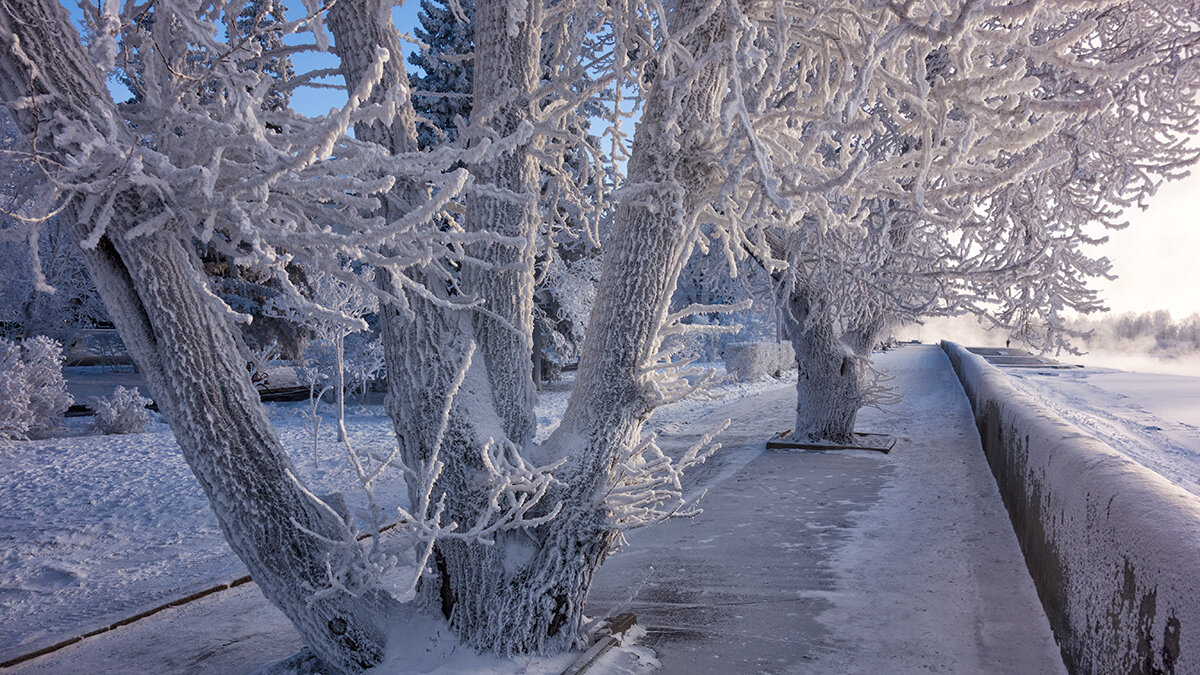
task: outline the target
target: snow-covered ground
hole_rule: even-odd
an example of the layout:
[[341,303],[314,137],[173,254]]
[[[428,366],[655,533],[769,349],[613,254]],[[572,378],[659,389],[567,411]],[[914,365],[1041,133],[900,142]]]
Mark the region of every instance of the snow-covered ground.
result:
[[[148,433],[122,436],[97,436],[88,431],[89,418],[71,418],[58,438],[10,443],[0,448],[0,504],[4,504],[0,531],[0,661],[58,642],[248,573],[227,546],[207,502],[166,425],[157,419]],[[307,403],[267,404],[273,421],[301,476],[320,493],[345,492],[352,509],[366,503],[341,449],[334,443],[332,418],[327,409],[319,437],[319,453],[314,462],[312,433],[304,426]],[[350,405],[347,425],[352,443],[359,452],[388,452],[394,440],[390,421],[378,405],[362,408]],[[106,394],[115,384],[134,385],[137,378],[132,373],[91,367],[72,370],[76,396]],[[570,379],[548,386],[538,404],[539,437],[545,437],[562,417],[570,387]],[[708,400],[689,400],[664,409],[653,421],[658,428],[694,417],[713,404]],[[759,383],[718,385],[711,393],[722,401],[735,400],[780,384],[773,380]],[[396,477],[378,488],[382,502],[408,506],[403,481]]]
[[[680,452],[727,416],[734,422],[720,440],[724,447],[688,479],[690,491],[707,490],[701,515],[640,530],[598,571],[587,611],[591,616],[633,610],[646,633],[638,640],[644,645],[610,655],[594,672],[639,674],[657,663],[664,675],[745,672],[792,673],[1026,672],[1060,673],[1063,667],[975,433],[969,407],[943,353],[933,346],[899,349],[880,358],[880,367],[894,375],[906,398],[891,415],[866,410],[860,428],[895,433],[899,442],[890,455],[861,451],[814,453],[764,451],[763,439],[791,424],[795,398],[791,381],[725,387],[726,397],[716,401],[687,403],[667,409],[657,422],[665,452]],[[249,585],[207,597],[22,664],[14,671],[27,674],[80,675],[101,672],[249,673],[265,661],[288,655],[300,646],[294,628]],[[570,657],[494,660],[454,646],[436,628],[420,632],[426,646],[413,645],[412,655],[441,650],[438,672],[558,673]],[[562,391],[543,395],[543,411],[561,407],[566,397]]]
[[1107,368],[1087,368],[1072,370],[1006,370],[1020,389],[1076,426],[1137,462],[1155,471],[1194,494],[1200,495],[1200,377],[1154,373],[1129,372]]
[[[600,613],[632,601],[667,671],[719,657],[746,659],[721,665],[749,667],[766,656],[841,669],[926,667],[939,662],[981,665],[1018,657],[1007,641],[1027,621],[1042,621],[1002,509],[964,409],[948,427],[947,410],[964,405],[938,349],[917,346],[881,356],[880,366],[899,375],[907,396],[894,416],[865,411],[863,427],[902,437],[894,454],[763,455],[761,439],[791,423],[792,380],[718,385],[713,400],[693,399],[662,409],[651,422],[670,446],[686,444],[727,416],[736,418],[720,454],[691,477],[710,492],[703,517],[631,534],[630,545],[602,568],[594,594]],[[9,658],[246,574],[229,551],[205,500],[164,423],[157,421],[149,433],[126,436],[92,436],[84,419],[71,419],[61,438],[7,444],[0,453],[0,499],[6,506],[0,529],[0,659]],[[1200,378],[1090,369],[1049,371],[1009,370],[1016,383],[1067,418],[1196,493],[1200,484]],[[206,667],[244,668],[246,658],[257,663],[288,654],[296,647],[288,625],[249,585],[195,604],[217,634],[246,632],[243,648],[261,651],[205,657]],[[345,490],[355,504],[355,483],[333,439],[327,410],[317,464],[302,414],[306,403],[269,404],[273,421],[304,478],[322,491]],[[171,670],[170,637],[197,616],[162,614],[123,630]],[[391,424],[378,407],[352,408],[348,424],[355,447],[365,451],[391,448]],[[542,391],[537,410],[540,438],[547,436],[563,415],[571,384],[569,378]],[[403,504],[403,483],[396,478],[382,488],[387,498]],[[764,509],[777,509],[779,532],[764,536]],[[758,585],[732,582],[760,564],[767,566]],[[954,637],[955,623],[975,625],[976,634]],[[531,672],[554,671],[562,660],[531,665]],[[1038,660],[1054,656],[1039,631]],[[1013,584],[1022,585],[1020,608],[1011,604]],[[762,556],[741,557],[756,546],[765,546]],[[775,558],[769,552],[782,545],[789,557]],[[854,642],[868,632],[872,649]],[[94,385],[105,385],[102,373],[93,373]],[[471,668],[487,665],[472,656]]]
[[[0,660],[104,625],[247,573],[225,542],[209,505],[166,425],[159,420],[144,434],[98,436],[88,433],[89,418],[67,419],[69,436],[8,444],[0,450],[0,503],[4,503],[0,535],[5,544],[0,551]],[[269,405],[273,420],[301,475],[322,494],[343,490],[354,507],[357,484],[334,439],[329,416],[321,429],[321,453],[314,464],[312,437],[300,415],[304,404]],[[349,415],[348,426],[354,446],[361,451],[390,449],[392,441],[391,423],[376,409]],[[402,480],[393,480],[379,489],[391,499],[406,499]]]

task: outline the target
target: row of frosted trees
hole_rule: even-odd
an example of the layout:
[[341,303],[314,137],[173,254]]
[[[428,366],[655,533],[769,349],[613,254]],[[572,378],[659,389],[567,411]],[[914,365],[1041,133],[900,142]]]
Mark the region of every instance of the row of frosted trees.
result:
[[[325,668],[352,673],[405,654],[388,654],[389,640],[418,612],[441,614],[466,645],[505,654],[567,650],[581,639],[583,606],[594,573],[623,531],[688,513],[680,476],[715,449],[710,439],[670,458],[641,430],[654,409],[703,384],[677,358],[692,316],[723,308],[670,305],[679,276],[693,250],[721,251],[730,272],[756,265],[772,279],[800,365],[796,435],[834,439],[852,431],[871,343],[893,321],[973,311],[1019,333],[1032,325],[1058,328],[1060,311],[1099,306],[1085,279],[1108,271],[1081,248],[1196,159],[1186,140],[1195,127],[1197,10],[1188,2],[933,0],[914,4],[857,0],[615,0],[446,2],[451,16],[472,23],[473,52],[442,57],[472,64],[470,117],[435,120],[411,89],[387,1],[309,0],[285,14],[269,1],[170,0],[82,3],[87,38],[81,39],[58,0],[0,1],[0,93],[25,137],[17,156],[49,187],[11,235],[36,240],[39,226],[54,214],[67,223],[101,296],[213,507],[230,545]],[[406,509],[374,502],[363,541],[338,496],[317,496],[297,478],[240,359],[238,324],[252,320],[214,294],[201,256],[220,256],[279,288],[297,314],[362,325],[298,291],[287,269],[297,261],[377,295],[397,447],[391,458],[350,456],[368,493],[383,471],[403,471],[410,493]],[[580,241],[605,247],[574,388],[562,424],[544,443],[533,442],[535,292],[561,248]],[[349,101],[326,116],[304,117],[281,103],[296,86],[325,86],[340,76]],[[391,568],[413,564],[422,571],[415,601],[401,604],[383,580]],[[281,61],[309,49],[336,55],[337,71],[291,72]],[[116,73],[135,95],[116,104],[104,81]],[[403,526],[380,535],[389,518]]]

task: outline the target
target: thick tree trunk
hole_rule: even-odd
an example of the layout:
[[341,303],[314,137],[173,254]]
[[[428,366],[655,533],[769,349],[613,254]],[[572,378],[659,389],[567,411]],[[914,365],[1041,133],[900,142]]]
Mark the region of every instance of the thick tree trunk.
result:
[[[341,671],[355,671],[375,665],[383,655],[387,618],[395,602],[376,593],[358,597],[336,592],[314,601],[312,591],[328,587],[326,563],[337,569],[358,549],[322,542],[347,540],[350,530],[342,519],[299,487],[289,460],[263,410],[239,354],[232,325],[207,294],[192,243],[175,233],[189,228],[171,226],[130,239],[130,228],[160,213],[165,205],[144,198],[134,187],[116,195],[114,220],[95,248],[83,249],[84,260],[112,317],[209,500],[229,544],[247,566],[262,592],[289,617],[311,648],[327,664]],[[54,0],[25,0],[0,3],[0,39],[6,43],[0,62],[0,93],[8,103],[25,96],[35,96],[37,107],[13,109],[22,130],[39,134],[40,148],[65,161],[73,150],[50,142],[50,138],[86,138],[59,133],[66,126],[78,133],[120,134],[108,140],[131,148],[137,144],[120,121],[110,126],[99,122],[117,116],[94,66],[85,55],[65,10]],[[91,223],[75,223],[72,234],[81,242],[90,232]]]
[[[705,150],[726,87],[719,60],[713,60],[689,82],[654,88],[636,137],[629,181],[647,188],[619,209],[589,340],[568,415],[544,457],[567,456],[561,484],[541,505],[541,513],[560,503],[562,514],[540,527],[499,533],[493,546],[451,540],[438,543],[432,573],[422,587],[423,601],[440,609],[468,645],[505,654],[560,650],[574,645],[579,636],[584,602],[593,576],[616,535],[601,499],[619,456],[636,442],[651,405],[643,368],[652,357],[675,280],[690,247],[693,227],[688,217],[716,184]],[[384,304],[385,350],[389,372],[389,407],[406,461],[418,468],[436,452],[445,465],[434,496],[445,495],[447,518],[469,527],[484,507],[488,479],[478,451],[489,440],[531,453],[533,386],[531,375],[533,238],[536,228],[537,167],[525,145],[472,169],[477,189],[470,195],[468,227],[475,231],[501,234],[520,246],[489,244],[471,251],[493,262],[489,268],[464,270],[464,287],[485,300],[486,313],[455,312],[412,293],[402,295],[407,305]],[[477,8],[475,128],[485,125],[498,135],[512,134],[530,114],[528,97],[539,76],[540,6],[535,3],[516,24],[508,20],[511,3],[487,3]],[[337,6],[329,15],[348,82],[355,87],[377,45],[398,50],[392,27],[369,19],[379,14]],[[390,129],[355,129],[358,138],[376,140],[397,151],[415,148],[415,131],[407,121],[407,83],[402,73],[388,74],[375,96],[392,97],[401,111]],[[454,402],[440,447],[435,447],[440,419],[455,375],[473,338],[480,347]],[[704,54],[723,38],[724,21],[713,15],[685,40],[694,55]],[[706,2],[680,3],[676,24],[686,26]],[[389,200],[389,209],[405,208],[404,198]]]
[[793,435],[794,440],[809,442],[825,441],[837,443],[852,442],[857,413],[862,405],[865,381],[865,362],[839,336],[835,327],[825,319],[826,312],[815,311],[817,301],[814,291],[801,282],[797,282],[787,294],[782,313],[784,333],[793,345],[798,365],[796,419]]
[[[533,410],[537,390],[532,378],[535,239],[538,232],[539,167],[533,153],[540,142],[536,136],[506,153],[470,167],[475,182],[467,201],[467,230],[505,236],[511,243],[476,244],[467,248],[470,254],[491,264],[488,270],[469,264],[463,271],[464,286],[473,297],[483,298],[486,311],[474,315],[475,334],[487,369],[494,406],[508,440],[520,446],[532,439],[536,426]],[[483,2],[476,5],[472,120],[470,129],[501,137],[516,133],[522,124],[534,124],[533,93],[541,76],[542,2],[529,2],[521,17],[509,17],[519,3]],[[508,31],[514,20],[518,22],[515,34]]]
[[[472,245],[468,253],[489,263],[487,267],[466,266],[461,283],[470,296],[484,299],[483,312],[454,311],[417,293],[400,291],[389,273],[380,274],[382,287],[404,299],[403,306],[387,302],[382,306],[385,357],[389,374],[389,409],[406,464],[419,469],[436,456],[445,465],[434,491],[434,499],[445,497],[445,520],[470,526],[488,506],[488,475],[479,452],[489,442],[516,449],[531,439],[534,430],[532,364],[533,243],[537,228],[537,166],[525,142],[499,157],[471,167],[477,189],[469,196],[467,226],[472,231],[502,235],[508,242]],[[496,546],[442,540],[435,549],[434,570],[421,581],[420,601],[442,612],[468,644],[508,654],[542,648],[547,635],[560,637],[560,626],[532,625],[552,614],[539,600],[530,601],[522,588],[546,588],[546,583],[507,575],[504,554],[515,547],[505,541],[530,537],[528,533],[501,533]],[[539,77],[540,5],[531,2],[515,36],[508,33],[507,3],[487,3],[476,11],[476,98],[490,104],[475,106],[482,116],[472,122],[502,136],[514,133],[531,116],[529,96]],[[329,16],[348,84],[354,88],[366,73],[377,45],[399,55],[399,40],[393,26],[379,20],[374,0],[366,8],[335,5]],[[391,99],[399,112],[390,128],[356,126],[357,138],[378,142],[396,153],[416,149],[416,134],[406,75],[389,62],[372,102]],[[413,207],[422,195],[416,186],[400,184],[384,215],[394,219]],[[448,401],[455,377],[473,340],[478,346],[456,399]],[[444,434],[438,435],[447,405],[451,410]],[[411,274],[436,278],[435,269]],[[421,497],[409,487],[415,506]]]
[[[719,171],[708,148],[719,119],[721,101],[728,87],[724,60],[714,58],[683,82],[667,83],[673,74],[661,64],[635,135],[627,184],[632,192],[618,206],[575,383],[563,421],[544,447],[548,455],[568,458],[563,515],[552,523],[556,537],[544,540],[527,569],[547,577],[541,569],[551,565],[561,567],[554,593],[541,601],[554,607],[552,626],[562,622],[576,636],[591,577],[604,559],[617,532],[607,518],[604,497],[620,457],[639,441],[643,425],[656,402],[645,368],[653,361],[676,282],[693,244],[696,211],[719,185]],[[725,16],[719,11],[702,20],[684,40],[684,45],[695,58],[708,53],[726,38]],[[705,2],[680,1],[672,18],[672,27],[689,26],[707,8]]]

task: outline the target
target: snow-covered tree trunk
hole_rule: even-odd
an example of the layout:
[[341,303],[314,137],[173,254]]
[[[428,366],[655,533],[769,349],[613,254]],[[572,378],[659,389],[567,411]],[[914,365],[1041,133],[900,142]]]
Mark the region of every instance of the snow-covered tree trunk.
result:
[[787,292],[781,315],[784,334],[793,345],[798,366],[796,420],[792,438],[801,441],[826,441],[843,444],[852,441],[857,414],[862,405],[866,373],[866,362],[852,347],[842,340],[836,327],[827,319],[828,313],[815,307],[821,301],[816,292],[800,281]]
[[[706,151],[726,87],[720,58],[673,82],[665,66],[650,97],[635,139],[629,179],[637,188],[617,214],[604,274],[572,402],[561,429],[540,451],[532,445],[531,306],[537,172],[524,142],[504,156],[471,167],[477,184],[470,196],[469,229],[508,239],[471,252],[497,262],[488,269],[464,270],[464,287],[487,302],[473,319],[416,293],[406,293],[404,308],[384,303],[391,409],[407,462],[422,462],[436,452],[445,467],[434,494],[445,495],[446,518],[469,525],[483,508],[485,475],[480,448],[490,441],[507,454],[522,451],[539,460],[568,459],[542,511],[561,504],[561,514],[539,527],[498,532],[494,546],[459,541],[439,541],[431,575],[421,589],[426,602],[439,606],[468,645],[507,654],[564,649],[578,640],[587,590],[616,533],[604,500],[620,461],[639,440],[640,428],[656,400],[646,368],[653,360],[675,282],[691,244],[694,227],[689,217],[718,182]],[[479,3],[476,16],[475,97],[472,125],[487,124],[489,136],[512,135],[530,115],[528,96],[538,78],[539,7],[529,7],[523,16],[509,17],[515,3]],[[693,58],[711,51],[722,38],[724,17],[712,14],[684,40]],[[480,345],[455,400],[446,400],[472,339]],[[708,3],[681,2],[674,20],[686,27]],[[337,6],[329,17],[345,67],[350,41],[343,39]],[[372,39],[388,44],[386,25],[360,45],[365,55]],[[442,436],[438,423],[447,405],[450,415]],[[373,12],[356,12],[346,22],[371,16]],[[358,25],[355,36],[369,35]]]
[[[537,390],[532,378],[535,237],[538,231],[539,166],[532,153],[537,142],[531,139],[496,157],[470,166],[475,182],[467,204],[467,230],[505,236],[509,242],[476,244],[467,248],[474,257],[490,262],[491,270],[468,265],[463,272],[464,286],[472,296],[482,299],[487,312],[474,314],[475,333],[489,376],[494,407],[508,439],[519,446],[530,440],[536,427],[533,411]],[[532,94],[540,78],[541,26],[542,2],[517,3],[485,2],[477,7],[475,20],[476,36],[472,129],[485,129],[490,136],[504,137],[517,133],[522,124],[533,126]],[[524,16],[510,16],[521,10]]]
[[[488,260],[488,268],[463,272],[462,287],[483,300],[483,313],[451,309],[437,283],[431,283],[430,294],[396,287],[387,271],[380,275],[380,285],[403,301],[381,303],[383,340],[389,378],[388,405],[406,465],[423,468],[435,455],[445,466],[434,490],[434,499],[445,496],[445,520],[469,525],[487,509],[487,475],[481,450],[489,443],[509,453],[533,437],[532,333],[533,237],[536,227],[537,170],[523,143],[493,160],[470,167],[480,189],[470,194],[468,228],[492,238],[499,232],[510,241],[471,247],[470,255]],[[568,647],[575,634],[530,625],[551,614],[536,597],[546,585],[507,578],[504,539],[529,535],[500,533],[498,545],[442,541],[436,546],[432,573],[421,580],[422,601],[441,610],[470,645],[515,654],[542,648],[548,635]],[[516,35],[509,33],[508,3],[489,3],[478,11],[477,22],[488,29],[482,49],[480,96],[492,102],[491,131],[498,136],[511,134],[528,114],[528,95],[536,82],[540,6],[516,20]],[[399,37],[378,11],[336,6],[328,14],[347,81],[353,87],[366,75],[377,46],[399,55]],[[372,102],[390,100],[398,109],[390,128],[355,128],[358,138],[378,142],[395,153],[415,150],[416,134],[406,75],[390,60]],[[404,194],[418,188],[400,184],[387,204],[386,216],[395,220],[416,202]],[[460,388],[454,382],[474,343],[478,345]],[[416,278],[435,279],[440,270],[428,269]],[[415,505],[422,497],[409,489]]]
[[[240,357],[230,317],[207,289],[192,242],[183,240],[170,225],[133,236],[130,229],[162,213],[165,206],[148,191],[132,188],[114,196],[112,221],[95,246],[82,248],[83,257],[111,315],[210,502],[230,546],[245,563],[264,594],[286,614],[315,653],[331,667],[348,672],[370,667],[382,658],[391,598],[372,592],[359,597],[336,591],[315,599],[312,592],[329,586],[328,565],[336,569],[358,549],[332,542],[354,541],[344,520],[297,483],[290,462],[266,416]],[[0,4],[0,90],[25,134],[38,134],[39,148],[52,161],[68,161],[72,139],[103,139],[133,147],[138,141],[118,118],[99,72],[85,54],[64,8],[54,0],[25,0]],[[66,212],[77,241],[86,241],[93,226]]]
[[[669,69],[665,58],[661,63],[635,135],[628,176],[628,192],[617,209],[575,384],[562,423],[545,445],[548,454],[569,458],[564,513],[556,522],[557,542],[544,542],[529,569],[552,565],[563,567],[557,586],[565,593],[555,598],[555,614],[577,627],[592,574],[599,567],[616,534],[604,499],[617,472],[617,465],[639,441],[643,424],[658,401],[649,366],[654,365],[672,293],[694,241],[696,212],[718,186],[719,169],[708,152],[728,84],[721,58],[694,67],[686,76]],[[681,42],[693,59],[709,53],[726,37],[725,14],[702,1],[677,2],[670,26],[693,28]]]
[[[381,338],[388,377],[387,406],[406,465],[414,467],[422,466],[434,441],[455,372],[455,348],[461,341],[457,335],[457,322],[444,316],[445,312],[419,293],[400,285],[387,266],[376,269],[376,282],[386,294],[395,296],[398,301],[379,303]],[[354,125],[357,139],[378,143],[392,153],[417,152],[416,121],[398,35],[380,1],[335,4],[327,14],[327,23],[334,36],[343,75],[351,91],[370,76],[378,47],[389,51],[380,82],[372,91],[370,104],[391,106],[391,118]],[[402,178],[384,201],[379,215],[391,222],[404,216],[429,195],[427,189]],[[418,486],[409,485],[412,504],[419,500]]]

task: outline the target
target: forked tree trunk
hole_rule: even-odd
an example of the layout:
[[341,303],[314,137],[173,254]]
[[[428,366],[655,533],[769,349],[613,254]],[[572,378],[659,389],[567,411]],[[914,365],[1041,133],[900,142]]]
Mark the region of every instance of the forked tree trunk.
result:
[[[636,139],[629,182],[649,188],[620,207],[578,387],[550,451],[570,458],[555,499],[563,504],[562,515],[540,528],[503,534],[495,547],[455,542],[443,547],[438,591],[466,643],[506,654],[569,647],[579,636],[582,608],[591,579],[615,535],[602,501],[617,458],[635,442],[650,405],[643,368],[657,347],[657,333],[693,234],[686,217],[714,183],[704,150],[726,86],[719,60],[712,60],[693,78],[654,87]],[[400,613],[393,599],[381,593],[310,595],[326,585],[327,564],[335,569],[358,549],[327,543],[346,540],[350,530],[344,520],[295,483],[290,466],[239,359],[232,326],[198,281],[198,265],[192,245],[169,227],[128,240],[128,229],[164,209],[131,189],[117,198],[117,216],[98,246],[83,255],[114,318],[174,430],[186,458],[204,488],[231,547],[247,564],[263,592],[287,615],[316,654],[334,670],[353,672],[380,662],[390,621]],[[480,446],[484,439],[528,438],[531,396],[496,403],[503,391],[525,389],[530,365],[524,301],[500,298],[495,313],[514,335],[499,339],[492,328],[423,299],[384,312],[396,336],[387,360],[415,387],[389,404],[406,453],[417,461],[434,449],[430,439],[467,339],[473,334],[487,335],[452,413],[442,457],[448,467],[437,489],[447,491],[449,514],[467,527],[480,509]],[[73,34],[66,12],[52,0],[0,4],[7,58],[0,58],[0,92],[9,100],[34,93],[43,118],[35,121],[27,108],[16,111],[23,129],[42,133],[43,148],[51,148],[52,122],[125,134],[123,125],[93,122],[117,116],[96,73]],[[724,20],[714,15],[689,34],[686,44],[695,56],[706,52],[723,38]],[[673,17],[686,26],[706,2],[680,2]],[[516,231],[503,224],[479,227],[522,234],[529,211],[522,207]],[[483,208],[484,217],[507,218],[505,208]],[[405,208],[405,189],[387,207]],[[536,30],[536,16],[529,16],[521,31]],[[74,229],[80,239],[91,230],[85,222]],[[515,5],[496,2],[496,16]],[[345,57],[353,40],[338,41]],[[111,139],[133,147],[134,138]],[[514,38],[492,29],[497,40]],[[409,185],[408,198],[421,191]],[[421,363],[422,354],[439,356]]]
[[[487,507],[488,476],[479,453],[488,442],[513,449],[531,440],[534,431],[532,361],[533,244],[537,229],[538,168],[527,141],[505,153],[471,167],[476,189],[469,194],[467,226],[470,231],[502,235],[508,242],[471,245],[469,253],[490,263],[485,269],[467,267],[462,274],[462,287],[484,301],[483,312],[452,310],[417,293],[401,291],[386,272],[380,276],[382,285],[404,301],[383,304],[383,341],[389,376],[389,409],[406,464],[423,468],[435,454],[445,465],[434,491],[434,499],[445,497],[445,519],[469,527]],[[420,601],[442,612],[468,644],[508,654],[543,648],[546,636],[561,637],[560,626],[530,625],[542,619],[553,622],[551,610],[521,594],[524,587],[538,584],[508,577],[504,555],[518,547],[505,542],[530,537],[528,533],[500,533],[497,546],[448,541],[437,543],[432,571],[421,580]],[[504,137],[532,118],[530,95],[539,78],[540,4],[530,2],[514,36],[508,32],[508,4],[486,2],[476,12],[476,125]],[[398,34],[375,8],[374,0],[362,6],[334,6],[329,16],[348,84],[356,88],[379,45],[399,55]],[[396,153],[416,149],[416,134],[406,75],[390,61],[372,102],[391,100],[400,111],[389,129],[356,127],[358,138],[378,142]],[[464,382],[453,402],[447,400],[471,342],[478,344]],[[415,200],[401,196],[388,201],[386,215],[393,219],[411,208]],[[448,405],[449,420],[438,446],[440,422]],[[397,191],[412,194],[415,186],[401,184]],[[436,269],[415,275],[436,278]],[[420,496],[409,490],[415,504]]]
[[[527,443],[532,434],[532,239],[536,226],[537,172],[526,146],[486,164],[470,167],[478,184],[529,197],[524,204],[494,197],[495,189],[470,194],[469,225],[472,230],[502,233],[527,245],[482,248],[482,254],[502,261],[502,267],[464,273],[464,283],[486,301],[490,313],[464,318],[413,294],[406,295],[407,308],[389,306],[385,318],[391,413],[409,464],[429,458],[448,387],[471,338],[481,345],[452,411],[439,457],[446,465],[434,495],[445,494],[448,517],[468,526],[480,512],[485,481],[478,450],[487,439],[522,447],[526,455],[569,460],[541,511],[560,503],[561,515],[541,527],[500,533],[494,546],[446,540],[438,545],[433,573],[421,590],[425,601],[441,609],[468,645],[505,654],[562,650],[579,639],[584,602],[593,577],[615,537],[601,498],[618,457],[636,442],[651,405],[642,368],[650,360],[679,270],[691,245],[692,229],[686,218],[715,186],[713,167],[701,161],[726,87],[720,59],[709,62],[691,81],[654,87],[635,138],[629,181],[648,187],[618,209],[589,334],[568,412],[558,432],[540,452]],[[540,8],[534,2],[510,34],[507,13],[513,4],[480,2],[476,16],[475,125],[487,124],[498,134],[512,133],[523,119],[530,119],[528,96],[539,77]],[[724,20],[713,15],[685,40],[694,55],[704,54],[723,38]],[[707,2],[680,2],[675,25],[687,25]],[[333,12],[329,21],[345,60],[347,46]],[[390,41],[388,26],[380,26],[373,39]],[[369,40],[359,47],[371,54]]]
[[[230,546],[245,563],[261,591],[286,614],[315,653],[331,667],[349,672],[372,666],[382,658],[389,615],[396,603],[380,593],[357,597],[337,592],[315,601],[311,592],[328,586],[326,563],[336,567],[357,549],[327,544],[348,538],[348,525],[328,508],[305,493],[290,476],[294,470],[266,416],[239,355],[232,325],[207,294],[193,244],[175,233],[189,228],[167,226],[131,239],[127,233],[135,225],[159,214],[165,205],[144,197],[134,188],[116,195],[114,219],[95,248],[82,250],[83,257],[110,314],[173,431],[187,461],[204,490]],[[22,107],[13,111],[23,132],[39,134],[39,147],[54,160],[67,160],[72,150],[50,140],[119,134],[109,141],[133,148],[137,142],[119,121],[110,126],[100,121],[118,117],[95,67],[85,55],[65,10],[56,0],[25,0],[0,3],[0,39],[5,45],[0,61],[0,94],[8,103],[27,96],[36,97],[36,108]],[[73,236],[80,242],[90,233],[92,223],[73,223]]]
[[[566,513],[552,524],[557,538],[543,542],[527,569],[547,580],[555,578],[543,570],[552,566],[559,569],[552,600],[555,621],[562,621],[577,636],[590,579],[609,550],[616,532],[607,519],[604,497],[620,458],[640,440],[641,429],[656,402],[647,371],[660,344],[659,328],[663,325],[676,284],[693,244],[698,206],[708,201],[719,185],[715,154],[709,151],[728,84],[725,60],[717,58],[672,83],[673,73],[661,62],[635,135],[627,183],[634,192],[618,205],[575,382],[562,423],[546,444],[547,455],[567,457],[566,486],[562,499]],[[670,26],[677,29],[700,20],[681,42],[694,58],[707,54],[727,38],[724,7],[704,18],[701,13],[714,8],[708,2],[688,0],[676,3]]]

